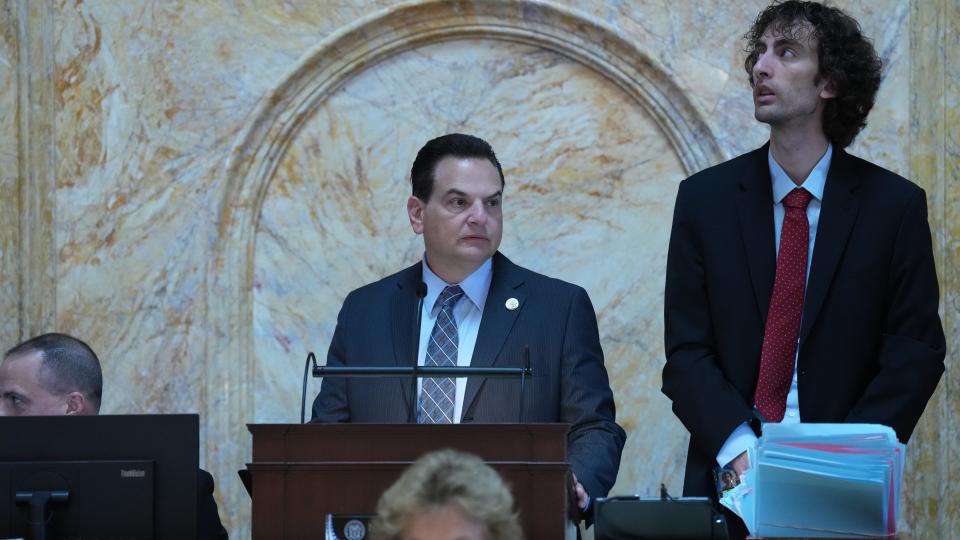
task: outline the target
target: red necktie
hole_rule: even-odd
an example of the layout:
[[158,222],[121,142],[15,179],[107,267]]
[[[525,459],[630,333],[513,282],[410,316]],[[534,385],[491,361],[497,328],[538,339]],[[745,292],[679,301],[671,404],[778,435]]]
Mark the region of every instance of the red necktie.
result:
[[754,398],[756,406],[768,422],[781,422],[784,416],[787,396],[793,377],[804,299],[809,242],[809,224],[805,210],[813,196],[805,189],[795,188],[783,200],[785,215],[782,227],[773,292],[768,311],[762,347],[759,377]]

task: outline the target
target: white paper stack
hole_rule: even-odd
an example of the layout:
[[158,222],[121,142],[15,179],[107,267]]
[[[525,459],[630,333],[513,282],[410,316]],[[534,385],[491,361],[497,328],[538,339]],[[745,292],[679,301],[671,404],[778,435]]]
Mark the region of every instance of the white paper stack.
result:
[[751,456],[752,466],[744,476],[741,485],[727,493],[721,502],[741,515],[752,535],[764,537],[822,537],[847,538],[895,536],[904,458],[905,446],[897,441],[894,431],[886,426],[869,424],[767,424]]

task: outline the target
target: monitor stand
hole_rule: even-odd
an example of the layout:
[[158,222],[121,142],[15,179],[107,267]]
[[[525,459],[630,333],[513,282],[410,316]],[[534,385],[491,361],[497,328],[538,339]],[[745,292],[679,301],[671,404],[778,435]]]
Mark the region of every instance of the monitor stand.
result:
[[47,533],[46,526],[48,518],[47,509],[49,504],[66,502],[69,498],[69,492],[64,490],[57,490],[51,491],[38,490],[34,491],[17,491],[15,495],[15,500],[18,505],[29,505],[30,540],[47,540]]

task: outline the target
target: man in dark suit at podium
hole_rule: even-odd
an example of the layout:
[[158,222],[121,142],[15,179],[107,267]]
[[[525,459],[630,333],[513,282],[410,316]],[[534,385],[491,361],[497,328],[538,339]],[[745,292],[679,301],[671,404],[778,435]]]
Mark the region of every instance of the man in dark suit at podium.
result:
[[[585,289],[517,266],[497,251],[502,235],[501,201],[505,184],[501,166],[489,144],[473,136],[452,133],[429,141],[418,153],[411,170],[413,193],[406,205],[413,232],[424,236],[424,260],[402,271],[351,292],[344,301],[327,357],[327,366],[411,366],[415,362],[425,366],[522,367],[527,349],[534,376],[527,381],[522,405],[518,379],[450,378],[421,379],[414,388],[409,379],[325,378],[313,406],[313,422],[408,422],[411,400],[416,400],[416,422],[426,423],[564,422],[571,425],[568,441],[568,458],[578,481],[576,487],[579,506],[586,509],[590,497],[605,496],[615,481],[626,433],[615,422],[615,406],[603,360],[594,310]],[[415,336],[419,290],[426,283],[420,336]]]
[[924,190],[901,177],[844,151],[864,125],[881,80],[881,61],[856,21],[838,9],[811,2],[787,1],[766,8],[748,33],[746,68],[753,90],[756,119],[771,126],[768,145],[701,172],[680,183],[667,262],[663,391],[673,402],[673,410],[691,434],[683,494],[703,496],[716,493],[710,470],[722,466],[741,474],[751,465],[744,451],[756,441],[760,417],[768,422],[860,422],[892,426],[902,443],[908,440],[944,370],[945,341],[938,313],[938,290]]
[[[30,339],[9,350],[0,363],[0,416],[28,416],[99,415],[102,392],[102,373],[99,360],[93,350],[84,342],[67,334],[47,333]],[[214,496],[214,479],[208,472],[200,469],[198,475],[197,539],[225,540],[229,535],[221,523]]]

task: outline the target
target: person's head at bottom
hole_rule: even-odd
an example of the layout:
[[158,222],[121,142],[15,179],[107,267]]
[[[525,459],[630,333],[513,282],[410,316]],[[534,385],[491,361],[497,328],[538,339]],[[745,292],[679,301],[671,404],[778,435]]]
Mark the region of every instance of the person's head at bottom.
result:
[[33,338],[7,351],[0,363],[0,416],[67,415],[95,415],[99,413],[103,385],[100,363],[95,353],[86,343],[69,335],[57,333],[48,333]]
[[399,479],[381,496],[377,508],[377,515],[371,525],[371,539],[376,540],[522,540],[523,536],[513,505],[513,497],[499,474],[475,456],[452,450],[440,450],[423,456],[403,473]]

